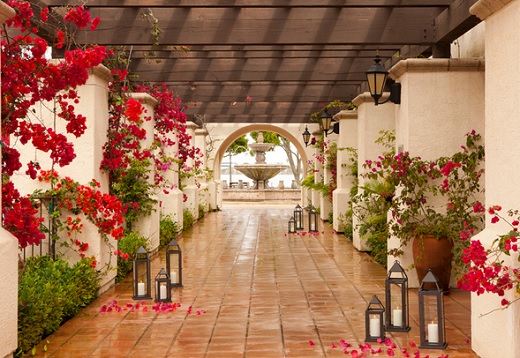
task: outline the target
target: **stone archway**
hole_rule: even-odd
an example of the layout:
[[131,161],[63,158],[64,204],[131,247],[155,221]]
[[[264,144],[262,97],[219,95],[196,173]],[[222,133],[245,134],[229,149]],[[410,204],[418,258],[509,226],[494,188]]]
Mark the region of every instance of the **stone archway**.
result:
[[230,133],[224,141],[220,145],[215,155],[214,165],[213,169],[215,178],[220,178],[220,169],[223,157],[227,149],[236,139],[245,134],[255,131],[269,131],[277,133],[286,138],[293,144],[300,155],[301,156],[303,173],[307,173],[308,157],[305,148],[297,138],[290,132],[285,129],[275,125],[265,124],[250,124],[242,127]]

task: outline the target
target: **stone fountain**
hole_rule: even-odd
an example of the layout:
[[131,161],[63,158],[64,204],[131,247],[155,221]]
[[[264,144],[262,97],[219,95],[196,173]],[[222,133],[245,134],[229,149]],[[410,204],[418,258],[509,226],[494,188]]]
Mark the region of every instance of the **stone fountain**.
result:
[[248,144],[255,154],[255,164],[249,164],[235,165],[234,168],[246,176],[254,181],[254,185],[253,189],[260,190],[268,188],[268,180],[274,177],[287,167],[287,165],[266,164],[265,152],[272,148],[274,145],[270,143],[264,143],[263,133],[259,132],[256,143]]

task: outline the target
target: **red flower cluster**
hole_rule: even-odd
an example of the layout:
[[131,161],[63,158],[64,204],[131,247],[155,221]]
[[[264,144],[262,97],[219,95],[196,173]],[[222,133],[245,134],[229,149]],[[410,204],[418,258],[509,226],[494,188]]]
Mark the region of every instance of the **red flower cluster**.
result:
[[[467,273],[463,275],[457,284],[459,288],[474,292],[480,295],[486,292],[496,294],[501,297],[504,296],[506,291],[514,289],[518,291],[520,288],[520,269],[516,267],[511,267],[504,263],[503,255],[510,256],[518,253],[518,237],[519,239],[518,227],[520,223],[518,216],[519,211],[509,211],[508,216],[515,219],[508,219],[500,215],[501,206],[495,205],[488,208],[488,213],[492,215],[491,222],[496,223],[500,221],[506,222],[510,227],[510,232],[500,236],[496,239],[491,247],[487,248],[478,240],[472,241],[468,248],[464,248],[462,260],[465,264],[470,265]],[[512,303],[505,298],[500,301],[503,306],[508,306]]]

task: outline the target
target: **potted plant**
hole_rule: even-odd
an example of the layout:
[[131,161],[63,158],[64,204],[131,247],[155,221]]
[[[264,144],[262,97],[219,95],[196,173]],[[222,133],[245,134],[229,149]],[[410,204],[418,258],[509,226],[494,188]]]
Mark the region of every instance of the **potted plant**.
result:
[[[479,200],[483,192],[480,181],[483,173],[484,147],[480,142],[482,137],[473,131],[466,135],[466,144],[457,152],[450,156],[445,156],[432,160],[425,160],[404,151],[396,155],[389,153],[380,156],[377,161],[367,161],[366,166],[369,170],[366,176],[371,179],[382,179],[396,187],[396,193],[389,208],[391,219],[388,224],[391,235],[400,239],[401,247],[389,253],[396,255],[402,253],[401,248],[412,242],[414,263],[420,282],[430,267],[446,291],[449,289],[449,282],[452,269],[452,262],[456,263],[455,268],[460,268],[462,250],[468,246],[470,237],[480,228],[483,218],[483,207]],[[439,258],[440,262],[433,262]],[[447,253],[443,258],[442,253]]]

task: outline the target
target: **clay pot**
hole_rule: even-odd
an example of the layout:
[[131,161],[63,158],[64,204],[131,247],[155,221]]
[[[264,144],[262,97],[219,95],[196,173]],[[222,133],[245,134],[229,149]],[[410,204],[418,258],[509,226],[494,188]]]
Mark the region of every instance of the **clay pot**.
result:
[[439,287],[446,293],[448,294],[452,268],[452,261],[453,255],[452,251],[453,247],[453,242],[446,238],[439,239],[433,235],[422,235],[415,237],[412,243],[412,249],[416,271],[420,284],[430,268],[437,279],[439,283]]

